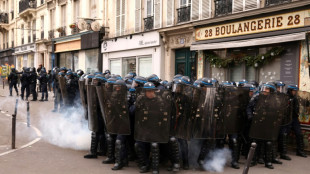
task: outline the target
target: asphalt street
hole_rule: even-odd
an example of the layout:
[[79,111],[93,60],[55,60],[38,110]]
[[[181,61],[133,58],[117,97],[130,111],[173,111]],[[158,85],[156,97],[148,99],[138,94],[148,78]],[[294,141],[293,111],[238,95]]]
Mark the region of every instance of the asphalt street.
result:
[[[53,118],[57,121],[63,116],[58,113],[53,113],[49,112],[53,109],[53,94],[49,93],[49,102],[30,101],[30,118],[31,127],[27,127],[26,110],[26,102],[21,100],[18,101],[17,124],[16,150],[11,151],[11,116],[14,112],[14,108],[17,97],[13,91],[13,97],[8,97],[8,86],[3,90],[1,85],[0,88],[0,174],[75,174],[82,174],[125,173],[139,173],[135,163],[131,162],[129,166],[120,171],[112,171],[110,167],[114,166],[100,163],[106,157],[100,157],[97,159],[84,159],[83,156],[87,151],[84,146],[89,144],[89,142],[81,142],[75,146],[83,146],[82,150],[77,150],[69,146],[65,146],[55,143],[51,144],[50,137],[42,130],[52,130],[55,128],[53,124]],[[283,165],[274,165],[275,169],[271,170],[266,168],[262,165],[258,165],[250,168],[249,174],[276,174],[281,173],[308,174],[310,170],[310,158],[303,158],[295,156],[293,151],[289,153],[293,161],[283,161]],[[238,174],[242,173],[243,167],[245,161],[243,157],[240,161],[241,170],[231,169],[227,163],[222,173]],[[193,173],[213,173],[193,169],[186,171],[182,170],[178,173],[184,174]],[[167,166],[162,166],[159,173],[171,173],[166,170]],[[41,121],[48,117],[48,123],[43,126]],[[65,131],[58,132],[59,136],[68,133]],[[52,142],[58,141],[63,141],[63,139],[56,139]],[[90,133],[86,131],[87,138],[89,133],[90,138]],[[85,141],[84,138],[78,141]],[[59,125],[64,124],[59,122]]]

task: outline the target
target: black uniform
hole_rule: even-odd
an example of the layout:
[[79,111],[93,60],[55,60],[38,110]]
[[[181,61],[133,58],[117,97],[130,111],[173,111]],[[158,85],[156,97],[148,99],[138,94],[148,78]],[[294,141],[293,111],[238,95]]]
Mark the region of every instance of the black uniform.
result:
[[66,81],[66,85],[68,98],[69,103],[68,104],[69,106],[73,106],[74,105],[74,101],[76,100],[74,100],[76,96],[76,94],[78,90],[77,82],[76,81],[72,75],[68,76],[68,77]]
[[37,99],[36,87],[37,81],[36,83],[37,79],[37,74],[35,70],[33,69],[30,73],[30,79],[29,77],[30,83],[30,91],[33,96],[33,100],[31,101],[36,101]]
[[42,101],[44,100],[44,96],[45,94],[45,99],[47,102],[48,98],[48,93],[47,89],[48,77],[46,73],[44,72],[42,72],[38,79],[39,81],[40,82],[42,95],[41,100]]
[[12,69],[12,71],[8,77],[9,87],[10,92],[10,96],[12,96],[12,91],[13,87],[14,87],[17,94],[18,96],[18,90],[16,85],[18,81],[18,76],[15,70],[16,69]]
[[20,81],[21,79],[21,97],[23,101],[24,97],[24,92],[26,89],[26,99],[27,101],[30,94],[30,90],[29,85],[30,78],[29,69],[25,71],[23,71]]

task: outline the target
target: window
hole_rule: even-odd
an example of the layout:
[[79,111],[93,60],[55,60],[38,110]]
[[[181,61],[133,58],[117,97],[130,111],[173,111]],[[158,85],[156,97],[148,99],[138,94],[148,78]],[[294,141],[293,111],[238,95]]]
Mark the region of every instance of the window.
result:
[[125,27],[125,8],[126,8],[125,4],[125,0],[116,0],[117,4],[116,2],[116,36],[124,35]]
[[91,50],[86,50],[85,52],[86,60],[85,64],[86,68],[86,72],[84,73],[94,73],[98,71],[99,71],[98,66],[98,49],[93,49]]
[[50,10],[50,30],[53,30],[55,27],[54,17],[55,15],[55,9],[51,9],[53,10]]
[[97,16],[97,2],[96,1],[98,0],[92,0],[88,1],[90,2],[90,8],[89,9],[90,11],[89,14],[90,12],[89,17],[92,18],[96,18]]
[[61,6],[61,23],[62,27],[66,26],[66,15],[67,17],[66,10],[66,5],[62,5],[64,6]]
[[70,69],[74,68],[72,66],[72,53],[70,52],[68,53],[61,53],[60,56],[59,67],[67,67],[65,68]]
[[153,16],[153,12],[154,8],[153,0],[147,0],[147,17]]
[[14,47],[14,39],[15,41],[14,34],[14,29],[12,29],[11,32],[11,47]]
[[80,10],[80,1],[79,0],[75,0],[74,3],[74,17],[73,21],[76,22],[78,22],[78,18]]
[[119,74],[117,75],[121,74],[121,59],[111,59],[110,62],[110,69],[112,74]]
[[41,25],[40,29],[41,35],[41,39],[44,39],[44,16],[41,16]]
[[191,0],[180,0],[180,7],[186,7],[190,5],[191,5]]
[[36,39],[36,20],[33,20],[32,29],[33,33],[32,31],[33,35],[33,41],[37,40]]
[[148,76],[152,74],[152,58],[150,57],[142,57],[144,58],[139,58],[139,70],[138,74],[141,76],[147,77]]
[[31,43],[31,28],[32,30],[31,26],[31,22],[28,22],[28,29],[27,27],[28,35],[28,43]]
[[232,0],[215,0],[215,16],[220,16],[227,15],[232,13]]
[[122,61],[122,75],[123,77],[130,72],[136,72],[136,57],[131,57],[133,58],[124,58]]
[[24,44],[24,25],[22,23],[21,28],[21,40],[22,38],[21,44]]

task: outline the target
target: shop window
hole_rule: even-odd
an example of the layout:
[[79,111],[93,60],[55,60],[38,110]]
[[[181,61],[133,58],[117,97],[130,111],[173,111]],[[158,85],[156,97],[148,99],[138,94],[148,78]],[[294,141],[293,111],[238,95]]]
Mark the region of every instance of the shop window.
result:
[[126,58],[122,60],[122,75],[123,77],[130,72],[136,72],[136,57],[132,57],[134,58]]
[[69,53],[61,53],[60,56],[59,63],[59,67],[66,67],[68,69],[72,69],[72,54],[71,52]]
[[110,69],[112,74],[116,74],[120,75],[121,73],[121,59],[112,60],[114,59],[110,60]]
[[138,74],[141,76],[147,77],[148,76],[152,74],[152,58],[150,57],[142,57],[144,58],[139,58],[139,70]]
[[215,0],[215,16],[222,16],[227,15],[232,13],[232,0]]
[[74,62],[74,68],[71,70],[75,71],[79,69],[79,54],[80,53],[76,52],[73,54]]
[[98,49],[91,49],[93,50],[89,50],[85,51],[86,59],[86,73],[93,73],[99,71],[98,66]]

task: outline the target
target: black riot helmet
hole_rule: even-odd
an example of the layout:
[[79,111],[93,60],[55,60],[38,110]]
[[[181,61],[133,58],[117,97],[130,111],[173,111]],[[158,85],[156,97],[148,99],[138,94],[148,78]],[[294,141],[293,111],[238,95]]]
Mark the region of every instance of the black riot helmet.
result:
[[78,77],[81,77],[84,73],[84,71],[80,69],[76,71],[78,72],[77,73]]
[[34,67],[30,67],[29,71],[32,73],[33,72],[35,72],[35,68]]
[[60,69],[61,73],[63,71],[65,74],[67,72],[67,68],[65,67],[61,67]]
[[97,86],[99,86],[105,83],[106,81],[107,83],[107,80],[104,76],[103,74],[98,74],[94,76],[93,80],[93,84]]
[[198,88],[201,87],[201,79],[197,79],[199,80],[194,81],[193,86],[198,87]]
[[246,83],[248,83],[248,81],[244,79],[243,78],[240,82],[239,80],[238,86],[241,87]]
[[221,85],[225,87],[231,87],[235,85],[231,82],[229,81],[228,81],[222,81],[222,84]]
[[141,87],[145,86],[144,85],[147,81],[145,77],[140,76],[136,76],[133,81],[132,86],[132,88]]
[[173,79],[181,79],[183,76],[184,75],[178,74],[174,76]]
[[172,88],[173,83],[171,82],[166,82],[168,83],[165,83],[164,87],[166,88],[164,89],[168,89],[171,90]]
[[160,84],[164,86],[169,82],[166,80],[162,80],[164,81],[160,81]]
[[148,82],[152,82],[155,86],[159,86],[158,85],[160,81],[160,80],[156,74],[153,74],[149,76],[148,75],[147,80]]
[[207,78],[205,77],[201,79],[200,87],[213,87],[214,85],[211,78]]
[[110,70],[105,70],[104,75],[108,74],[111,75],[111,74]]
[[275,84],[277,91],[277,92],[284,93],[285,91],[285,83],[279,80],[277,80],[276,82],[275,80]]
[[267,93],[271,93],[276,92],[276,90],[275,83],[273,82],[268,82],[264,84],[263,85],[261,89],[261,91]]
[[91,85],[92,81],[92,79],[96,76],[93,74],[89,74],[85,76],[85,85]]
[[191,84],[191,81],[189,77],[187,76],[183,76],[181,79],[181,83],[189,85]]
[[249,82],[249,84],[253,84],[256,88],[259,86],[258,82],[257,82],[254,80],[253,80]]
[[299,90],[298,85],[294,84],[291,84],[287,86],[287,94],[291,97],[295,96],[297,91]]
[[124,78],[125,83],[129,85],[131,85],[133,81],[134,76],[132,75],[134,74],[127,74]]
[[156,89],[155,85],[153,84],[155,83],[149,82],[148,82],[144,84],[143,87],[145,89]]
[[121,85],[126,86],[126,84],[124,80],[116,80],[114,84],[117,85]]

